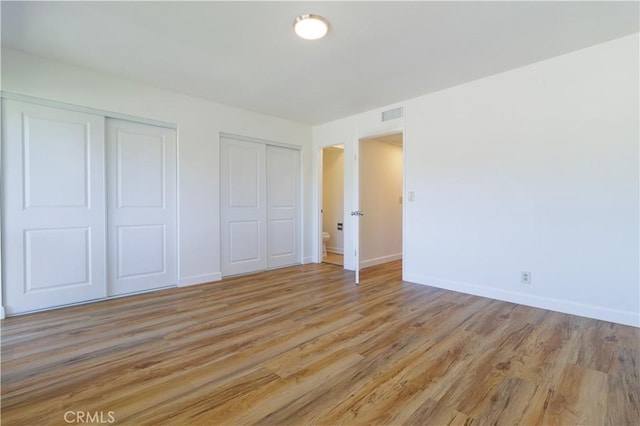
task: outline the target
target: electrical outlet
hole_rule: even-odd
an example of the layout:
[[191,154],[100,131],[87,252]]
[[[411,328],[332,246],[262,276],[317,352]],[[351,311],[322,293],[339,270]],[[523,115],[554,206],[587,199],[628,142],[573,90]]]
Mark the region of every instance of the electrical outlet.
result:
[[531,283],[531,272],[526,271],[522,271],[521,274],[521,283],[523,284],[530,285]]

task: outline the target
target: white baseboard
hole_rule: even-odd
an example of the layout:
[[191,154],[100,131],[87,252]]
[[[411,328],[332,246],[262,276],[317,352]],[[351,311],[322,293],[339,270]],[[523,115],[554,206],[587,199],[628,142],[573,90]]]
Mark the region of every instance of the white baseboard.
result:
[[309,257],[304,257],[302,260],[302,264],[317,263],[313,260],[315,259],[311,256],[307,256]]
[[339,254],[343,255],[344,254],[344,250],[343,248],[331,247],[326,247],[327,252],[336,253],[334,254]]
[[360,268],[364,268],[381,264],[402,259],[402,253],[399,253],[390,255],[366,260],[360,260]]
[[543,309],[622,324],[636,327],[640,327],[640,314],[635,312],[616,310],[559,299],[544,297],[469,283],[446,280],[415,274],[404,274],[403,280],[415,283],[474,295]]
[[5,319],[5,310],[3,306],[0,306],[0,320],[3,319]]
[[221,272],[215,272],[217,273],[204,274],[191,276],[189,277],[181,278],[178,283],[178,287],[184,287],[194,285],[207,283],[215,281],[219,281],[223,278]]

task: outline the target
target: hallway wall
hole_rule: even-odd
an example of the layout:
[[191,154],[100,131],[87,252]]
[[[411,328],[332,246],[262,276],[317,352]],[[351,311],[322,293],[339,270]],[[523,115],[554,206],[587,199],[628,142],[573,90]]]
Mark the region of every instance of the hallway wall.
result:
[[361,268],[400,259],[402,258],[402,204],[401,199],[403,191],[403,151],[401,146],[373,139],[360,142],[360,208],[365,214],[360,220],[360,260]]

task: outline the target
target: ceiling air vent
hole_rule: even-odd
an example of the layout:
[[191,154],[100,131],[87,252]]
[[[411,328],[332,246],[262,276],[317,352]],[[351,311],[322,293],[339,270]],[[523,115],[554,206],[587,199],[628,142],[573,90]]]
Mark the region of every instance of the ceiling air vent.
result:
[[382,122],[384,122],[400,118],[403,116],[403,107],[398,107],[393,109],[382,112]]

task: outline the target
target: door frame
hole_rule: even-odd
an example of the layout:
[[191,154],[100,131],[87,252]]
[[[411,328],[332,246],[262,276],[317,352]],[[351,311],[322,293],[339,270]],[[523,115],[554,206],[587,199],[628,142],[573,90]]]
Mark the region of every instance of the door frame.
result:
[[[403,134],[403,198],[402,219],[403,223],[402,230],[402,256],[405,257],[406,249],[406,190],[406,178],[407,140],[408,134],[405,125],[395,125],[371,131],[363,131],[355,127],[348,137],[335,139],[334,141],[321,143],[315,147],[316,160],[314,164],[316,168],[315,203],[317,216],[315,221],[313,232],[315,238],[313,258],[316,263],[322,263],[322,231],[323,224],[322,220],[323,174],[323,149],[338,145],[345,145],[344,174],[345,178],[344,205],[345,215],[351,217],[347,214],[347,210],[359,210],[359,168],[357,160],[359,156],[359,144],[361,139],[379,137],[399,133]],[[352,248],[358,251],[359,241],[355,241],[354,232],[344,232],[344,262],[343,269],[354,271],[360,265],[347,261],[347,240]],[[345,229],[353,224],[353,219],[349,221],[344,217]],[[354,191],[350,198],[348,188]],[[352,176],[351,182],[347,181],[347,176]],[[405,267],[403,262],[402,270],[404,275]],[[347,160],[353,154],[353,160]]]
[[[323,243],[322,239],[323,227],[323,213],[324,209],[323,202],[324,189],[323,185],[324,173],[324,149],[325,149],[346,144],[339,142],[337,143],[322,145],[317,147],[317,189],[316,194],[318,198],[317,201],[317,219],[314,232],[316,235],[315,242],[316,240],[315,249],[312,257],[316,263],[322,263],[323,261],[322,249]],[[345,172],[347,168],[346,153],[345,151],[345,161],[343,161],[343,176],[345,176]],[[346,191],[344,191],[343,204],[343,211],[347,199],[346,196]],[[343,179],[343,188],[346,188],[346,179]],[[343,245],[343,256],[347,255],[345,248]],[[347,265],[345,261],[342,268],[347,269]],[[343,224],[347,219],[343,218]]]
[[[318,211],[317,231],[316,248],[315,253],[312,257],[316,263],[323,263],[323,242],[322,238],[324,222],[323,224],[324,206],[323,204],[324,188],[323,182],[324,178],[324,150],[330,148],[342,146],[344,158],[346,159],[346,155],[344,152],[344,143],[338,143],[334,144],[324,145],[318,147],[317,156],[318,185],[317,186],[318,205],[317,213]],[[346,197],[346,192],[344,191],[344,187],[346,187],[346,179],[344,179],[344,172],[347,166],[345,161],[343,160],[343,193],[345,194],[343,197],[343,225],[346,220],[344,216],[344,209]],[[343,239],[343,257],[345,256],[346,252],[344,245],[344,237]],[[347,269],[344,262],[343,263],[343,268]]]
[[[353,181],[353,197],[352,202],[354,207],[354,211],[361,211],[360,200],[360,193],[361,189],[360,180],[360,145],[364,140],[378,138],[399,133],[402,134],[402,193],[403,197],[402,208],[402,258],[405,258],[406,244],[406,201],[407,197],[403,196],[406,192],[406,130],[404,126],[398,126],[400,127],[387,129],[382,132],[358,133],[357,138],[354,142]],[[355,260],[354,264],[355,268],[355,283],[359,285],[360,277],[360,251],[360,216],[353,216],[354,229],[353,236],[354,254]],[[404,261],[402,269],[404,274]]]

